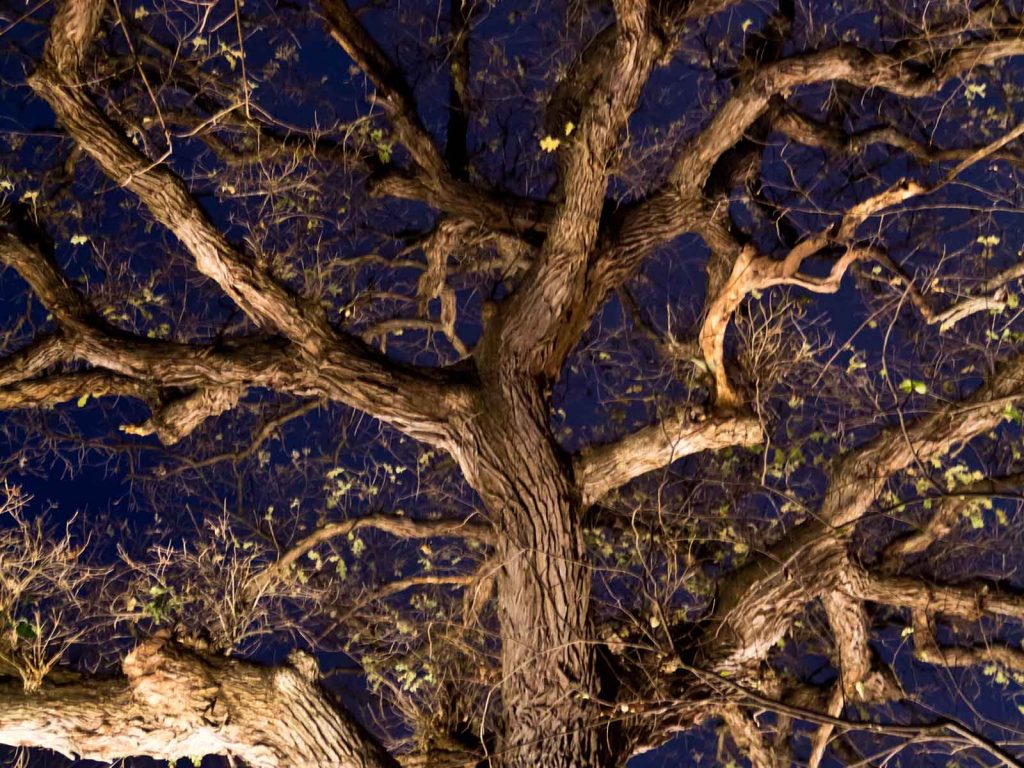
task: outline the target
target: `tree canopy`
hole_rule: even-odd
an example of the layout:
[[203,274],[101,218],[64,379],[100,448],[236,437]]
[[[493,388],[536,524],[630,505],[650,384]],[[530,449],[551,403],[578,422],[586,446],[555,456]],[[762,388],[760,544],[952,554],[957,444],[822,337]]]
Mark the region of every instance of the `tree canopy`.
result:
[[1024,521],[1024,324],[1019,291],[1024,272],[1024,14],[1018,2],[741,0],[318,0],[10,0],[0,5],[0,286],[0,475],[0,745],[90,760],[226,758],[250,766],[597,768],[662,765],[1016,765],[1024,719],[1024,597],[1019,572]]

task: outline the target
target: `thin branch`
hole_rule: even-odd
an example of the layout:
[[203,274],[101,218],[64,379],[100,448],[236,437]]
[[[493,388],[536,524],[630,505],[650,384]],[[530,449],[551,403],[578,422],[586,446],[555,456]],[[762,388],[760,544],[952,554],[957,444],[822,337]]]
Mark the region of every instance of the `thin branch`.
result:
[[953,720],[944,720],[928,725],[895,725],[882,723],[853,721],[782,702],[763,695],[741,684],[688,664],[681,663],[681,668],[695,675],[717,688],[730,688],[738,700],[749,706],[755,705],[775,712],[789,715],[797,719],[821,725],[829,725],[844,731],[861,731],[885,735],[904,736],[919,739],[946,739],[951,734],[991,754],[1009,768],[1021,768],[1021,764],[997,744]]
[[495,539],[494,531],[488,524],[467,520],[459,521],[437,520],[415,520],[395,515],[376,514],[322,526],[293,545],[253,580],[254,587],[257,591],[273,580],[284,578],[295,563],[316,547],[335,538],[343,537],[362,528],[374,528],[400,539],[419,539],[441,537],[457,537],[474,539],[493,546]]

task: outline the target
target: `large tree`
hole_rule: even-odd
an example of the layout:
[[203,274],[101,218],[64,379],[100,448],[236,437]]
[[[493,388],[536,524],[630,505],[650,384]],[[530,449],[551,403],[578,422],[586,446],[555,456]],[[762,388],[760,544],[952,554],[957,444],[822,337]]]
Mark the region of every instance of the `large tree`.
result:
[[[0,543],[0,743],[101,760],[226,755],[253,766],[617,766],[689,729],[719,723],[721,763],[737,752],[759,768],[833,759],[854,764],[967,750],[981,762],[1015,764],[1002,742],[1015,722],[998,695],[1024,680],[1024,654],[1014,645],[1024,601],[1013,593],[1024,464],[1019,448],[1024,372],[1019,304],[1024,26],[1017,3],[620,0],[493,4],[460,0],[364,3],[253,0],[11,3],[2,13],[5,87],[0,235],[5,325],[0,373],[9,500]],[[73,519],[17,492],[19,473],[96,472],[101,463],[131,497],[130,511]],[[320,673],[339,666],[361,684],[325,687]]]

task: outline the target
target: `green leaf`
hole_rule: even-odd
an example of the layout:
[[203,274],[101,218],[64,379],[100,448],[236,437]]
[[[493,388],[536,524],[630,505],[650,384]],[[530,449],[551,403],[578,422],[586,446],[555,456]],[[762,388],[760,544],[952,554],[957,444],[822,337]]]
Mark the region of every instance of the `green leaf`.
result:
[[38,634],[36,627],[24,620],[19,620],[15,626],[15,633],[19,638],[27,640],[35,639]]
[[900,391],[909,395],[912,392],[921,395],[927,394],[928,390],[927,386],[925,382],[916,380],[904,379],[899,386]]

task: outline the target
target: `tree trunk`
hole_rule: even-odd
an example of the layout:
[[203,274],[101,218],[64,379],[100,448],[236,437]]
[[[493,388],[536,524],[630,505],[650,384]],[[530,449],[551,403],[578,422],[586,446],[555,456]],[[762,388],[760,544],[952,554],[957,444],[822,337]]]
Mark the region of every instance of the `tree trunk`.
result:
[[504,768],[580,768],[616,765],[614,740],[600,722],[602,713],[594,700],[598,693],[595,649],[588,614],[591,579],[580,522],[581,499],[569,459],[555,441],[547,422],[547,407],[539,387],[530,378],[505,376],[500,384],[484,388],[461,458],[467,477],[486,503],[498,528],[497,554],[503,564],[498,579],[498,603],[502,648],[502,736],[497,755],[492,756],[492,764]]

